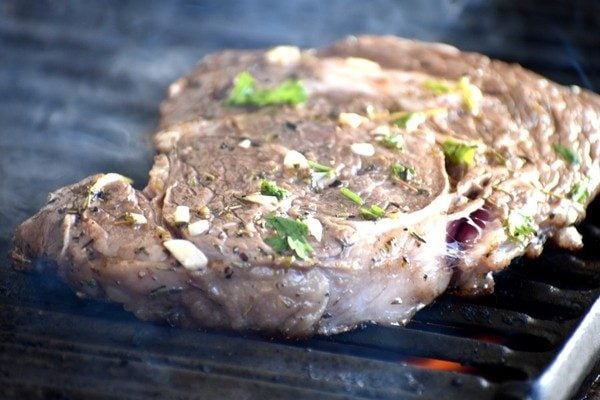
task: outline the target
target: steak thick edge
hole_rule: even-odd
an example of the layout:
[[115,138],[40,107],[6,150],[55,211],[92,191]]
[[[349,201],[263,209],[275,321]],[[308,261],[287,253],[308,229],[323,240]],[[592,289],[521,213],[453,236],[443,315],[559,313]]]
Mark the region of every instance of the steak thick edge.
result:
[[[597,194],[600,180],[600,101],[597,95],[575,87],[562,87],[520,67],[439,44],[427,44],[396,37],[351,37],[320,50],[301,50],[284,46],[267,51],[228,51],[206,57],[192,73],[174,83],[161,107],[161,118],[155,138],[157,154],[147,187],[139,192],[120,174],[100,174],[54,192],[43,209],[17,229],[12,256],[21,268],[28,268],[38,256],[55,260],[58,272],[80,296],[117,301],[143,320],[166,321],[174,325],[278,332],[288,336],[338,333],[365,322],[400,324],[448,288],[468,295],[492,290],[492,272],[507,266],[515,256],[539,254],[547,238],[568,249],[582,246],[574,225],[585,217],[585,206]],[[259,87],[270,90],[289,80],[298,80],[307,93],[307,101],[297,105],[239,106],[225,105],[242,72],[251,74]],[[272,243],[278,233],[268,221],[277,216],[308,228],[301,239],[311,247],[309,258],[294,250],[293,237],[283,249]],[[285,192],[279,199],[260,190],[267,181]],[[172,243],[188,246],[184,253],[171,247]],[[178,213],[183,210],[191,213],[181,221]]]

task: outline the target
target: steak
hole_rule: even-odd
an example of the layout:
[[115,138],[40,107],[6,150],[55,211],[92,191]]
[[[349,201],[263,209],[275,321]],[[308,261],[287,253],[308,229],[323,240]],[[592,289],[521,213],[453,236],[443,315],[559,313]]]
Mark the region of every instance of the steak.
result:
[[27,270],[38,257],[54,260],[59,275],[81,296],[116,301],[143,320],[165,321],[176,326],[255,330],[293,337],[343,332],[365,322],[400,324],[447,289],[464,294],[488,293],[493,287],[493,274],[519,255],[537,256],[548,238],[569,249],[581,247],[581,238],[573,226],[585,217],[585,209],[600,187],[600,98],[578,87],[562,87],[520,67],[447,46],[397,38],[364,36],[352,37],[316,51],[284,46],[265,51],[227,51],[206,57],[193,72],[172,84],[161,108],[161,117],[155,139],[157,153],[148,184],[142,191],[134,189],[127,178],[113,173],[96,175],[50,194],[47,205],[17,229],[11,255],[17,266]]

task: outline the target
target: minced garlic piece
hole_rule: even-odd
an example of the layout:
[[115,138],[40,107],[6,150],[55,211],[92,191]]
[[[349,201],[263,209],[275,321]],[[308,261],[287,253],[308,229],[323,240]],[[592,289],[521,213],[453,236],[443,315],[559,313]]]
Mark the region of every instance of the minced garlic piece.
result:
[[190,219],[190,211],[189,207],[180,205],[176,207],[174,214],[174,223],[177,224],[184,224],[189,223]]
[[364,156],[369,157],[374,155],[375,154],[375,150],[374,146],[370,143],[352,143],[351,148],[352,152],[360,156]]
[[119,181],[130,184],[134,181],[129,178],[119,174],[115,173],[109,173],[103,175],[90,187],[88,196],[86,200],[85,207],[89,206],[93,198],[97,196],[102,190],[106,186],[112,183]]
[[188,231],[191,236],[197,236],[202,234],[208,231],[210,226],[210,224],[208,220],[199,220],[197,221],[189,224],[188,227]]
[[289,150],[286,155],[283,162],[285,168],[290,169],[307,169],[309,166],[308,161],[304,155],[299,152],[294,150]]
[[390,134],[391,132],[390,126],[388,125],[380,125],[369,132],[373,135],[382,136],[386,136]]
[[204,268],[208,264],[208,260],[204,253],[191,242],[187,240],[179,239],[171,239],[162,243],[179,263],[189,270],[199,270]]
[[479,115],[480,109],[480,103],[483,98],[483,95],[481,91],[476,85],[472,84],[467,76],[464,76],[459,79],[457,83],[457,87],[462,95],[464,103],[473,116]]
[[197,211],[200,217],[200,218],[207,219],[211,216],[211,212],[209,208],[205,205],[203,206],[198,208]]
[[181,78],[171,84],[168,88],[168,95],[169,97],[173,97],[179,95],[184,87],[185,87],[186,82],[186,78]]
[[259,193],[253,193],[243,197],[242,199],[249,202],[267,206],[271,206],[276,207],[278,204],[278,200],[275,196],[263,195]]
[[357,57],[348,57],[345,61],[346,65],[354,69],[358,70],[362,72],[371,72],[376,73],[381,71],[381,66],[377,62],[363,58]]
[[362,123],[367,121],[367,118],[355,113],[349,113],[341,112],[338,117],[338,123],[343,126],[348,126],[352,128],[358,128]]
[[299,48],[295,46],[277,46],[267,52],[265,56],[269,63],[281,65],[286,66],[296,64],[300,60],[301,56],[301,52]]
[[245,140],[240,141],[238,145],[240,147],[246,149],[250,148],[252,144],[251,140],[247,139],[243,139]]
[[125,213],[124,218],[126,222],[135,225],[140,225],[147,224],[147,221],[148,222],[146,218],[143,214],[129,212]]
[[322,240],[323,231],[323,227],[320,221],[317,219],[311,216],[310,216],[306,218],[301,221],[308,227],[308,233],[312,236],[319,242]]
[[124,176],[116,173],[109,173],[105,174],[98,179],[90,189],[90,193],[96,193],[100,192],[102,188],[114,182],[121,181],[130,184],[133,182],[130,178]]

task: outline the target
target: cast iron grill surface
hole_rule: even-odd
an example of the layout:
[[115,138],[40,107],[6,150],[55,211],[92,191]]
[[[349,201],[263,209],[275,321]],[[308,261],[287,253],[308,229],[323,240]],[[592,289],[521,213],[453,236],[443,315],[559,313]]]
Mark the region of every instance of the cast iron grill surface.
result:
[[[600,371],[600,201],[594,202],[582,227],[586,249],[575,254],[548,248],[538,260],[516,260],[510,268],[498,274],[495,294],[475,299],[446,296],[419,312],[406,328],[369,326],[341,335],[296,341],[219,331],[190,331],[140,322],[116,305],[79,299],[39,260],[36,273],[19,274],[2,261],[0,271],[0,398],[30,399],[152,399],[301,399],[384,398],[489,399],[496,398],[545,399],[594,398],[587,388]],[[205,54],[227,48],[261,48],[287,42],[305,47],[321,46],[349,34],[385,33],[449,43],[523,65],[565,84],[575,84],[597,91],[600,86],[599,30],[600,6],[596,2],[572,1],[460,1],[285,1],[136,1],[56,2],[6,0],[0,3],[0,251],[6,255],[14,226],[43,205],[47,192],[100,171],[115,171],[134,178],[138,187],[144,187],[152,157],[149,135],[156,124],[157,108],[168,84],[191,68]]]

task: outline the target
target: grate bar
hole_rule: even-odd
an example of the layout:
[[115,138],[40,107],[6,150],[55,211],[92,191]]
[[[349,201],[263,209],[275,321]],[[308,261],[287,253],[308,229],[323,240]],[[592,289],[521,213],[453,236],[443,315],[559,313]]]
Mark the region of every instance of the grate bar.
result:
[[496,288],[493,294],[474,300],[478,304],[490,305],[494,307],[518,310],[537,318],[556,321],[561,323],[567,320],[579,318],[581,315],[598,296],[599,290],[574,290],[560,289],[551,285],[524,279],[509,270],[506,270],[496,276]]
[[524,313],[474,304],[467,299],[463,299],[446,297],[437,301],[434,306],[426,308],[417,314],[413,321],[435,324],[450,328],[454,327],[463,328],[458,332],[462,336],[472,337],[481,340],[485,333],[493,333],[501,336],[497,339],[507,340],[511,337],[517,336],[516,342],[522,341],[526,337],[532,338],[524,345],[532,346],[531,341],[537,341],[539,346],[544,346],[547,351],[558,344],[565,332],[571,325],[560,324],[556,322],[533,318]]
[[[0,317],[4,325],[0,327],[2,352],[8,358],[0,363],[0,376],[14,369],[9,360],[19,355],[24,359],[40,359],[39,369],[56,365],[65,365],[67,375],[79,372],[68,368],[71,360],[94,370],[89,377],[105,369],[117,368],[124,359],[129,365],[121,367],[129,373],[151,367],[195,381],[194,374],[208,374],[215,379],[238,379],[296,389],[315,387],[327,394],[350,394],[357,397],[395,398],[400,395],[407,397],[426,394],[445,397],[443,386],[427,384],[433,379],[450,385],[460,381],[459,393],[479,392],[491,386],[479,377],[441,371],[432,375],[431,371],[394,362],[367,359],[344,353],[345,347],[337,343],[329,352],[318,347],[318,340],[290,345],[238,337],[188,331],[146,324],[141,328],[137,321],[113,321],[4,305],[0,307]],[[151,370],[136,376],[113,376],[115,380],[132,380],[144,382],[144,374],[156,375],[159,371]],[[223,384],[211,379],[202,385]]]
[[[446,335],[432,332],[374,326],[366,330],[353,331],[335,336],[337,342],[370,348],[384,348],[386,352],[448,360],[471,366],[500,367],[520,371],[530,377],[539,372],[543,365],[549,361],[551,354],[547,352],[533,352],[515,351],[501,345],[488,343],[473,339]],[[522,362],[527,359],[527,363]]]

